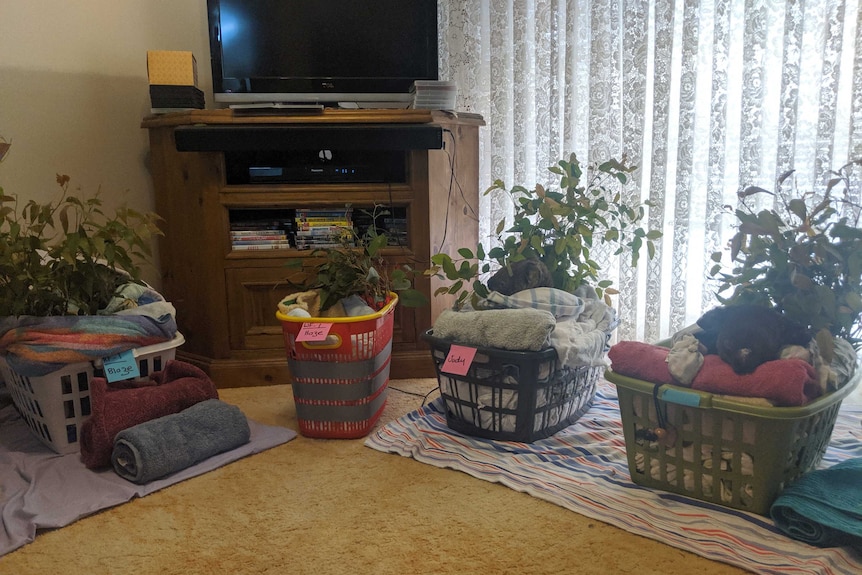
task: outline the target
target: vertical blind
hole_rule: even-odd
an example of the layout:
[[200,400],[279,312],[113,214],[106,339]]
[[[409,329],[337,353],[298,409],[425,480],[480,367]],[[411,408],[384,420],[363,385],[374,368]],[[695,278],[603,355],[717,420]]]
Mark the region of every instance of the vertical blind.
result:
[[[621,322],[617,338],[656,341],[692,323],[707,309],[715,305],[717,284],[708,277],[711,253],[724,248],[735,223],[722,206],[737,206],[737,191],[754,184],[772,190],[778,174],[795,168],[799,192],[824,190],[827,173],[862,153],[862,0],[439,0],[441,78],[458,83],[458,109],[480,113],[486,120],[480,147],[480,189],[500,178],[508,185],[558,184],[546,168],[573,152],[583,161],[597,162],[624,155],[639,168],[627,192],[631,198],[654,202],[648,216],[650,228],[664,231],[653,260],[642,257],[637,269],[603,249],[592,254],[621,293],[615,301]],[[479,205],[481,240],[487,244],[497,221],[510,214],[510,198],[500,194],[482,197]],[[862,204],[859,172],[850,198]]]

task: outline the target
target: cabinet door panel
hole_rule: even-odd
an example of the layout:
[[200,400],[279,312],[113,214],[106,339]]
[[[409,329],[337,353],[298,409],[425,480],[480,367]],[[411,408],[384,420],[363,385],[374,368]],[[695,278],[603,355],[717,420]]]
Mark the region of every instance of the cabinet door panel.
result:
[[229,314],[230,344],[232,349],[241,350],[284,348],[281,324],[275,317],[278,303],[285,296],[292,292],[291,288],[284,284],[285,270],[279,266],[275,268],[259,268],[229,269],[225,270]]

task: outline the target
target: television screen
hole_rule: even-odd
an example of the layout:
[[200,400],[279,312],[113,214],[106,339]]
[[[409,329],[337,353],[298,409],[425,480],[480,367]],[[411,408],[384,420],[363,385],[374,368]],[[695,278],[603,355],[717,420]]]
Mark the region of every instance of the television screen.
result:
[[437,25],[437,1],[431,0],[208,0],[208,9],[214,100],[223,103],[315,103],[408,101],[414,80],[436,80],[438,76]]

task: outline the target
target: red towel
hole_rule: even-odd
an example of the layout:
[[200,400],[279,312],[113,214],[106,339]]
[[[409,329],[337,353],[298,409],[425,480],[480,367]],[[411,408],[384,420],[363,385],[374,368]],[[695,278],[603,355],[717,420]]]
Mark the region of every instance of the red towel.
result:
[[[783,359],[766,362],[749,374],[738,374],[716,354],[704,355],[704,363],[692,382],[691,389],[719,394],[765,398],[771,401],[777,406],[800,406],[818,397],[821,393],[813,366],[801,359]],[[665,363],[669,350],[660,346],[634,341],[622,341],[611,347],[609,352],[612,368],[616,373],[660,384],[675,384]]]
[[183,361],[169,360],[162,371],[152,373],[149,381],[108,383],[104,378],[92,378],[90,392],[92,415],[81,427],[81,458],[87,468],[94,469],[109,466],[116,434],[125,429],[164,416],[178,413],[204,400],[218,398],[218,393],[212,380],[200,369]]
[[665,361],[669,352],[668,348],[646,343],[634,341],[621,341],[610,348],[608,355],[612,364],[612,368],[616,373],[659,384],[675,384]]
[[736,374],[731,366],[715,355],[705,355],[703,365],[692,382],[692,389],[721,394],[749,397],[759,397],[769,399],[777,406],[801,406],[818,397],[821,393],[813,366],[801,359],[782,359],[770,361],[762,364],[749,374]]

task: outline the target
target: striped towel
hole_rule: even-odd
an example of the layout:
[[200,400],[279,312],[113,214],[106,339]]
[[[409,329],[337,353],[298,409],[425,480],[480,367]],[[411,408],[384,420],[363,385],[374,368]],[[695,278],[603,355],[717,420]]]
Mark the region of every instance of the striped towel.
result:
[[[827,575],[862,573],[862,558],[845,547],[822,549],[787,537],[769,518],[633,484],[630,479],[615,386],[600,381],[593,407],[572,426],[549,438],[530,444],[494,441],[464,436],[448,429],[441,399],[382,427],[367,438],[365,445],[380,451],[395,453],[438,467],[455,469],[487,481],[496,482],[564,507],[580,514],[699,555],[758,573],[771,574],[801,573]],[[840,412],[821,469],[862,454],[861,407],[846,407]]]
[[133,314],[129,315],[88,316],[56,316],[46,317],[24,316],[0,318],[0,354],[4,355],[9,367],[19,375],[29,377],[41,377],[71,364],[87,362],[108,357],[134,348],[152,345],[170,340],[176,336],[177,326],[174,316],[168,315],[158,318]]
[[530,308],[543,310],[552,313],[556,319],[581,316],[585,309],[585,301],[577,296],[555,288],[541,287],[521,291],[511,295],[504,295],[497,292],[492,292],[488,295],[487,302],[490,307],[509,308]]

